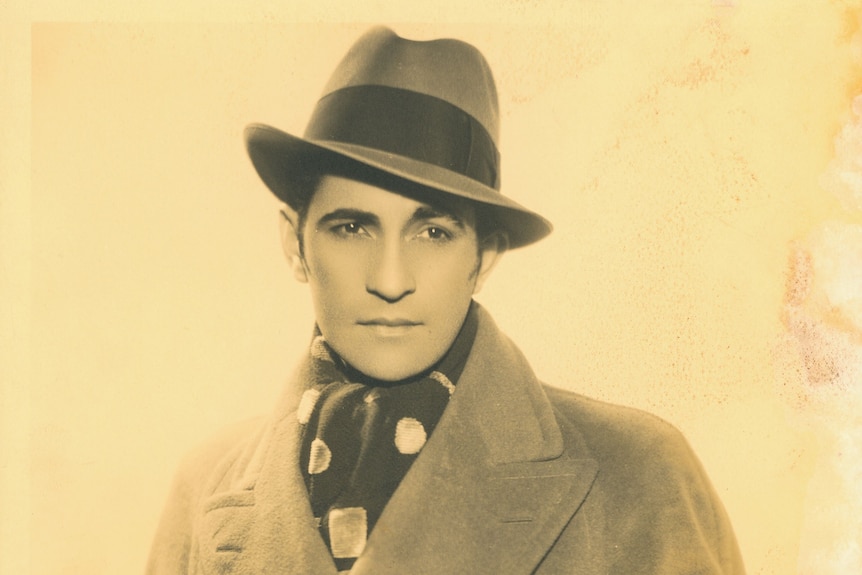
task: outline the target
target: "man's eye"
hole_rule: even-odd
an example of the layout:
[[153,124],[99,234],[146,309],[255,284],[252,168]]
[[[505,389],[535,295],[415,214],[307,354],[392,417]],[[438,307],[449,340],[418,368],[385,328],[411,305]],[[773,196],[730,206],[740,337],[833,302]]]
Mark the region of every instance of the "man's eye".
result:
[[359,223],[353,222],[349,222],[335,226],[334,230],[337,234],[345,236],[361,235],[365,234],[365,230]]
[[447,240],[452,238],[451,234],[449,232],[442,228],[434,226],[430,226],[424,229],[419,235],[421,237],[426,239],[435,240]]

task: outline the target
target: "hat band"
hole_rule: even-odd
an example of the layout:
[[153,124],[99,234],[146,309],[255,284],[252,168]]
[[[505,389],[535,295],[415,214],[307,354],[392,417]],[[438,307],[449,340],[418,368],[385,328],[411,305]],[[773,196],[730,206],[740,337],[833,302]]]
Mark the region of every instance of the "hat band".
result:
[[319,101],[304,136],[310,140],[332,141],[362,146],[407,157],[454,171],[494,189],[499,189],[499,154],[493,141],[481,123],[461,109],[439,98],[403,89],[377,85],[364,85],[344,88],[328,94]]

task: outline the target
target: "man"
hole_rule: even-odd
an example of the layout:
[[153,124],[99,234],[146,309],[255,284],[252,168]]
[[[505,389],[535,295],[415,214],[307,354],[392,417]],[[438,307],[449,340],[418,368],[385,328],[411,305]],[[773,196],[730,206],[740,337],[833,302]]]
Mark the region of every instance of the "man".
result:
[[540,383],[517,348],[497,329],[487,312],[472,300],[505,250],[538,241],[552,230],[547,220],[499,194],[498,103],[490,68],[476,48],[454,40],[411,42],[377,27],[357,41],[332,76],[302,138],[256,124],[247,129],[248,152],[263,181],[283,202],[282,243],[295,278],[311,288],[317,323],[308,354],[271,417],[232,428],[191,455],[180,471],[152,549],[149,573],[325,574],[350,573],[736,574],[744,571],[730,524],[697,459],[676,430],[651,415],[594,401]]

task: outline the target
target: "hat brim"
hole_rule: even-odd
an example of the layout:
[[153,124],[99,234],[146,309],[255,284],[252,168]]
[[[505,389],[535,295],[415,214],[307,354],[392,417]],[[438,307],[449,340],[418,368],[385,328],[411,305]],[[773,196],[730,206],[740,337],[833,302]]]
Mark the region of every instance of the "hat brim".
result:
[[297,137],[267,125],[251,124],[244,130],[248,153],[257,172],[266,185],[279,199],[294,207],[302,199],[297,197],[297,181],[311,174],[326,174],[339,159],[347,159],[432,189],[471,200],[483,205],[501,228],[508,233],[509,248],[521,247],[542,239],[552,231],[552,225],[548,220],[504,196],[499,192],[472,179],[442,167],[370,148],[333,141],[309,140]]

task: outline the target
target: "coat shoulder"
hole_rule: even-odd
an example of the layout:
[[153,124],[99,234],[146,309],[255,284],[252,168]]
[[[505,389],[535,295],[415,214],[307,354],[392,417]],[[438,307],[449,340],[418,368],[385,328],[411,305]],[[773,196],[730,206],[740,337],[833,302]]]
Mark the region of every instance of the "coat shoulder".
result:
[[717,500],[707,475],[699,459],[684,436],[676,427],[657,416],[638,409],[595,400],[573,392],[546,386],[545,391],[552,405],[567,447],[575,452],[588,453],[596,460],[603,471],[602,484],[611,491],[629,494],[640,491],[651,494],[649,498],[658,504],[680,495],[675,489],[698,494],[708,501]]
[[628,463],[660,460],[679,461],[693,457],[690,447],[680,431],[670,423],[653,414],[634,408],[601,401],[545,384],[544,388],[564,433],[576,433],[596,458],[605,463],[612,459],[626,459]]

